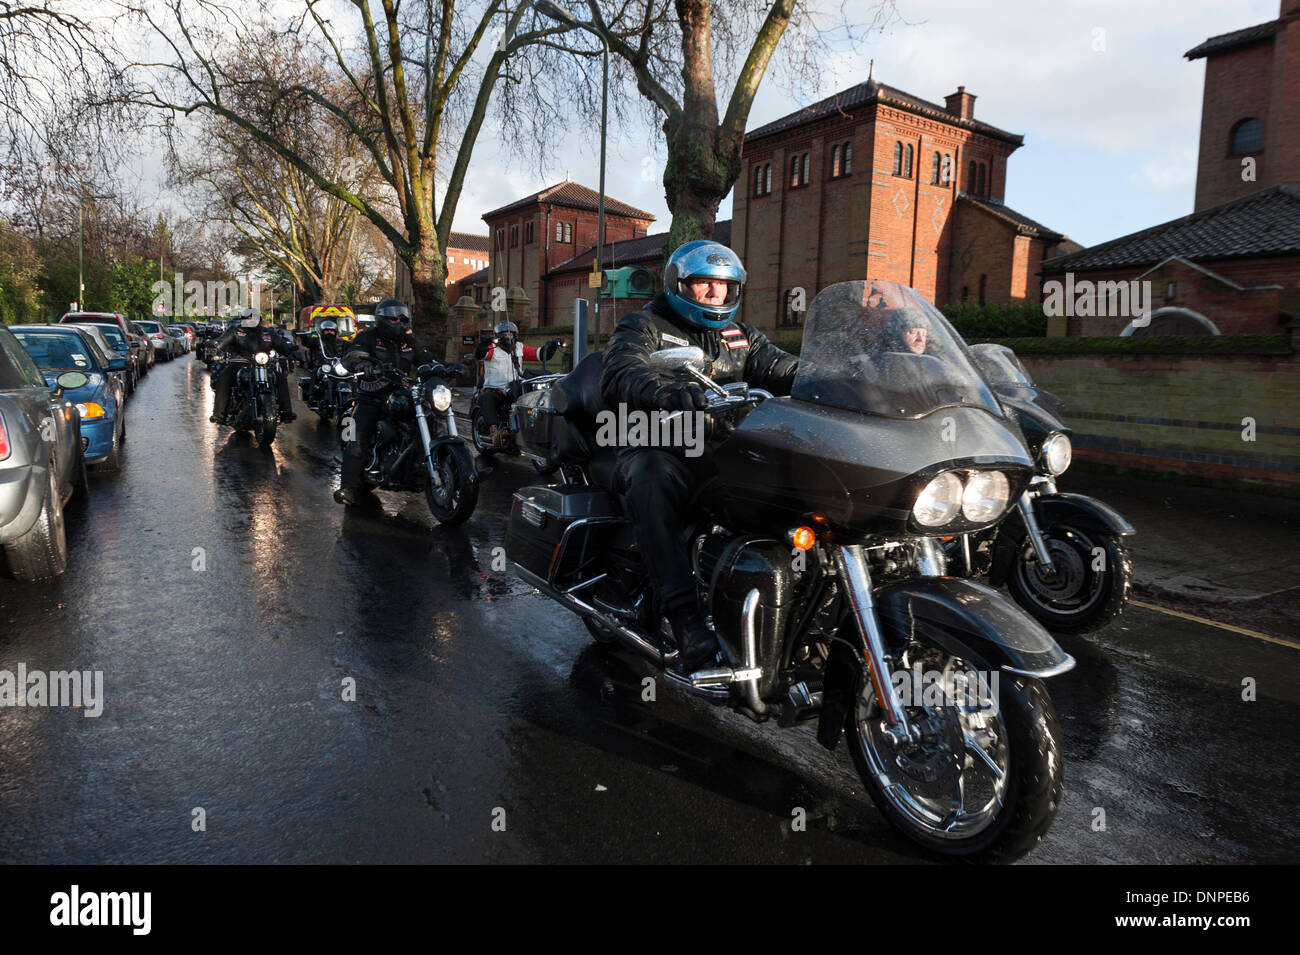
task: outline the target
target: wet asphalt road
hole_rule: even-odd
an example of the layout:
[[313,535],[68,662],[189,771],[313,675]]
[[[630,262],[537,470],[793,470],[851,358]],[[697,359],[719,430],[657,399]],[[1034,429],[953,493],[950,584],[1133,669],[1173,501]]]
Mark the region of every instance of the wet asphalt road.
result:
[[[812,727],[781,731],[659,687],[655,703],[641,700],[644,663],[596,648],[576,619],[499,568],[510,493],[534,478],[524,462],[506,462],[485,477],[478,509],[465,528],[433,528],[421,497],[383,494],[383,513],[346,513],[330,499],[337,480],[333,435],[307,411],[266,450],[207,423],[212,398],[204,366],[187,357],[153,370],[129,406],[126,460],[121,474],[93,474],[90,504],[68,512],[69,572],[59,580],[29,586],[0,578],[0,669],[103,670],[105,703],[98,719],[72,709],[0,708],[0,862],[84,863],[429,862],[924,862],[870,805],[843,748],[830,755],[816,745]],[[1064,736],[1067,792],[1059,817],[1027,862],[1296,862],[1300,857],[1299,651],[1133,607],[1119,623],[1092,637],[1061,639],[1080,665],[1050,684]],[[1257,680],[1257,700],[1241,700],[1245,677]],[[796,807],[807,813],[807,831],[791,830]],[[195,809],[203,809],[207,831],[194,831]],[[355,681],[356,701],[342,699],[347,679]]]

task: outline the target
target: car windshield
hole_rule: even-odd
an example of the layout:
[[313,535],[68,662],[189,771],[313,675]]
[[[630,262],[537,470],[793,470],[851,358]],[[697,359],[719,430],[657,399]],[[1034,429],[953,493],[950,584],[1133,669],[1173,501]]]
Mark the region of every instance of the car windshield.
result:
[[96,325],[96,327],[116,350],[121,351],[129,350],[129,346],[120,329],[114,325]]
[[50,332],[46,333],[14,329],[14,335],[42,371],[59,372],[73,370],[85,372],[100,371],[98,364],[88,344],[78,336]]
[[1000,406],[972,362],[964,341],[935,307],[914,289],[893,282],[857,281],[828,286],[812,302],[806,319],[799,368],[791,394],[805,401],[890,417],[915,418],[948,406],[974,406],[1001,415]]
[[149,333],[158,333],[162,331],[162,328],[160,324],[155,322],[140,322],[139,325]]

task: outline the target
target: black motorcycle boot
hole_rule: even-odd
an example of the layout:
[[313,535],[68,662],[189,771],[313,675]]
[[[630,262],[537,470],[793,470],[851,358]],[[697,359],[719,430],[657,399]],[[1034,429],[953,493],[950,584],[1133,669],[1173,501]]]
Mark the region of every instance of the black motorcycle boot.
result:
[[715,662],[718,647],[716,639],[698,610],[691,609],[674,612],[669,618],[679,650],[679,663],[681,671],[688,674],[704,668]]

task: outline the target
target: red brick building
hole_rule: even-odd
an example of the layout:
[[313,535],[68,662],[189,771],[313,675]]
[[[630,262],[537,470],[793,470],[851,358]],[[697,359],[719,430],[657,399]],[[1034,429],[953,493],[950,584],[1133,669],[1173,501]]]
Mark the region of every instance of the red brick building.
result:
[[1278,19],[1208,39],[1185,54],[1189,61],[1204,58],[1206,63],[1195,200],[1195,210],[1202,210],[1272,185],[1300,186],[1300,0],[1282,0]]
[[[447,285],[449,298],[462,279],[474,272],[487,267],[489,258],[489,236],[451,231],[446,251]],[[453,305],[457,298],[451,297]]]
[[801,324],[799,289],[806,304],[819,289],[837,281],[879,279],[910,284],[938,304],[969,298],[998,304],[1035,297],[1034,278],[1042,261],[1065,248],[1080,248],[1063,236],[1004,205],[1008,156],[1022,145],[1023,138],[973,118],[975,96],[960,87],[939,106],[872,79],[746,134],[742,168],[733,199],[732,241],[750,273],[741,317],[765,330]]
[[[484,214],[491,243],[488,267],[489,288],[522,289],[530,302],[519,310],[518,317],[528,326],[568,324],[572,313],[555,312],[547,277],[555,265],[567,261],[597,245],[598,192],[568,180]],[[605,241],[616,242],[645,236],[655,216],[607,196],[605,200]],[[567,297],[571,309],[573,295]]]

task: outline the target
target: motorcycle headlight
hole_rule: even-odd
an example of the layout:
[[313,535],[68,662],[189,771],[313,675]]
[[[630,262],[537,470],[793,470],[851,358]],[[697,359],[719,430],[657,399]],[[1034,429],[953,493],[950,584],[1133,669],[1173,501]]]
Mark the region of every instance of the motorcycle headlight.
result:
[[438,385],[431,390],[431,400],[435,409],[440,412],[445,412],[450,408],[452,401],[452,393],[445,385]]
[[999,471],[976,472],[968,481],[962,496],[962,514],[970,522],[981,523],[992,521],[1004,511],[1009,502],[1009,483],[1005,475]]
[[963,485],[959,477],[950,471],[938,475],[927,484],[918,497],[913,509],[914,516],[921,525],[928,527],[936,527],[947,523],[955,517],[962,506],[963,492]]
[[1061,433],[1054,433],[1044,441],[1040,454],[1041,464],[1048,474],[1054,477],[1064,473],[1068,468],[1072,459],[1072,444],[1069,437]]
[[269,361],[269,353],[261,352],[255,355],[255,362],[259,365],[266,365]]

